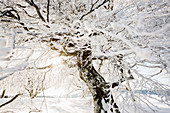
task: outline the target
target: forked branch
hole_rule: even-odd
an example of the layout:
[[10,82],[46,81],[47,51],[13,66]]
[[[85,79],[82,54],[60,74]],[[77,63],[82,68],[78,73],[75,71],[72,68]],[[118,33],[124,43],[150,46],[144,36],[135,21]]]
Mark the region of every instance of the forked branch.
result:
[[95,10],[99,8],[109,1],[110,0],[105,0],[100,4],[96,7],[94,9],[94,7],[97,3],[99,0],[96,1],[96,2],[92,4],[90,11],[89,11],[83,15],[81,16],[80,20],[81,20],[86,16],[90,14],[95,11]]
[[25,0],[27,3],[35,8],[38,15],[42,21],[46,22],[40,11],[38,6],[35,4],[33,0],[29,1],[30,0]]
[[[7,16],[7,17],[10,17],[15,19],[20,20],[20,17],[18,13],[15,9],[11,8],[11,9],[7,9],[3,11],[2,12],[0,11],[0,17]],[[15,12],[15,14],[13,12]],[[16,15],[15,15],[16,14]]]

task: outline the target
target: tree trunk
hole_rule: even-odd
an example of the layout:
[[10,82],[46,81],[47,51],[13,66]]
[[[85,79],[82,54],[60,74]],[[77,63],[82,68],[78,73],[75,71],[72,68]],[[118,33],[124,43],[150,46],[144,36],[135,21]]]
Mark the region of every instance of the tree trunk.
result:
[[85,82],[89,89],[93,97],[94,103],[94,113],[120,113],[120,112],[117,105],[114,101],[112,94],[110,90],[110,86],[104,79],[95,69],[92,64],[91,54],[91,50],[84,49],[78,53],[77,60],[78,58],[77,64],[79,68],[80,72],[80,78]]

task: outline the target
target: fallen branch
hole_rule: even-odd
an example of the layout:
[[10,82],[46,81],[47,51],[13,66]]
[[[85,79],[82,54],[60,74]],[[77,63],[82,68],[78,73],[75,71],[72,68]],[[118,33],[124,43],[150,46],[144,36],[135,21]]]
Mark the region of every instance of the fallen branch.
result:
[[10,103],[15,100],[18,96],[23,95],[21,94],[17,94],[17,95],[12,98],[12,99],[1,105],[0,104],[0,108]]

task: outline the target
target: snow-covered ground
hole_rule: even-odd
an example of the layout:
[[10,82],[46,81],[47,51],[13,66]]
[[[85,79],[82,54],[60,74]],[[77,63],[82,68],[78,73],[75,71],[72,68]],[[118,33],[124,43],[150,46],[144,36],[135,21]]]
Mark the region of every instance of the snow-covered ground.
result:
[[[64,92],[58,90],[54,90],[54,88],[50,88],[52,89],[49,89],[43,93],[38,95],[36,98],[32,99],[31,99],[28,97],[21,96],[19,97],[11,103],[1,108],[0,109],[0,113],[34,113],[38,112],[43,113],[91,113],[93,112],[92,97],[81,98],[74,94],[70,97],[63,97],[60,95]],[[4,99],[0,99],[0,105],[6,102],[12,98],[2,98]],[[45,97],[42,95],[46,95]]]
[[[93,107],[92,96],[90,96],[83,98],[77,96],[77,93],[71,94],[71,95],[67,97],[61,96],[64,92],[65,91],[58,90],[54,88],[50,88],[50,89],[44,91],[44,93],[39,94],[36,98],[32,99],[31,99],[28,97],[21,96],[19,97],[11,103],[1,108],[0,109],[0,113],[39,113],[37,112],[44,113],[93,113]],[[157,111],[154,112],[156,113],[169,113],[170,109],[170,107],[154,100],[151,100],[151,102],[157,106]],[[0,99],[0,104],[2,104],[11,99],[9,98],[2,98],[4,99]],[[131,112],[129,113],[138,113],[132,108],[125,108],[128,109],[132,109],[130,110]],[[46,95],[44,98],[43,95]],[[154,95],[155,97],[157,96],[155,95]],[[147,106],[146,109],[148,109]]]
[[[0,113],[26,113],[30,112],[33,113],[37,112],[46,113],[91,113],[93,112],[93,108],[88,102],[89,99],[75,98],[59,98],[51,97],[48,97],[44,98],[39,98],[33,99],[31,100],[27,98],[19,99],[19,98],[10,104],[0,109],[1,112]],[[9,99],[1,99],[1,103],[2,103],[8,100]]]

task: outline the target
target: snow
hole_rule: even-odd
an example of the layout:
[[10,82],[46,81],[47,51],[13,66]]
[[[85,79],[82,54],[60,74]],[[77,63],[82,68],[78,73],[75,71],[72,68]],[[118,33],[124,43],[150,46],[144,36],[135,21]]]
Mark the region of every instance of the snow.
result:
[[[11,103],[1,108],[0,109],[0,113],[10,112],[19,113],[26,113],[32,111],[32,113],[36,112],[45,113],[93,113],[93,109],[92,96],[81,98],[76,96],[64,97],[63,94],[65,91],[61,89],[51,88],[49,89],[44,91],[45,97],[43,97],[43,94],[39,94],[35,99],[30,99],[29,97],[25,96],[24,95],[19,97]],[[150,100],[156,107],[157,105],[157,111],[154,113],[169,113],[170,109],[170,107],[166,105],[156,101],[150,98]],[[1,104],[9,100],[11,98],[1,98],[0,100],[0,104]],[[130,109],[131,113],[136,113],[132,105],[131,107],[127,105],[128,108],[126,109]],[[147,106],[143,105],[143,107],[146,111],[148,109]],[[153,95],[153,96],[157,98],[157,95]],[[126,112],[121,112],[124,113],[128,113]],[[103,100],[103,104],[105,103]],[[106,109],[108,108],[103,107]],[[151,111],[150,113],[152,113]],[[57,95],[54,95],[55,94]]]
[[[12,112],[17,113],[37,112],[48,113],[93,113],[92,95],[86,94],[82,95],[86,98],[81,98],[81,93],[88,92],[87,86],[78,79],[78,70],[71,70],[72,66],[68,69],[64,63],[76,64],[75,60],[67,57],[66,59],[51,51],[48,43],[43,46],[39,43],[42,37],[46,37],[47,40],[52,37],[56,37],[62,40],[64,36],[59,37],[55,34],[59,32],[76,34],[77,33],[85,35],[81,37],[77,35],[73,36],[67,36],[75,42],[80,41],[77,49],[82,48],[83,44],[91,42],[93,55],[99,57],[104,56],[108,56],[109,59],[119,54],[127,54],[135,53],[134,64],[139,60],[155,60],[153,53],[156,54],[161,59],[160,63],[166,61],[168,70],[170,69],[169,54],[169,43],[170,45],[169,36],[169,11],[165,7],[169,0],[122,0],[114,1],[114,7],[113,11],[107,11],[102,7],[96,10],[81,21],[75,17],[86,13],[86,11],[79,14],[75,12],[71,13],[67,10],[71,10],[80,7],[79,4],[83,6],[83,3],[87,4],[88,9],[91,5],[90,1],[76,0],[78,1],[72,0],[72,5],[71,9],[67,3],[68,0],[60,0],[61,4],[62,15],[57,13],[58,11],[57,7],[58,1],[54,4],[52,0],[52,2],[50,14],[50,18],[54,20],[49,23],[45,23],[36,17],[31,20],[28,16],[23,15],[17,6],[15,7],[21,15],[21,22],[25,23],[26,27],[30,28],[29,32],[25,31],[17,22],[6,23],[0,22],[0,29],[0,87],[11,91],[9,94],[7,91],[6,95],[14,96],[16,92],[26,92],[24,88],[32,88],[33,92],[43,84],[46,90],[40,93],[36,98],[32,99],[31,100],[27,93],[19,97],[13,102],[4,107],[0,108],[0,113]],[[158,68],[152,68],[152,63],[148,65],[144,63],[144,67],[140,66],[136,66],[137,73],[133,72],[136,82],[134,79],[134,84],[130,83],[129,89],[134,87],[134,91],[138,88],[142,93],[142,89],[149,88],[153,90],[156,89],[161,89],[163,84],[168,85],[170,82],[170,78],[169,73],[159,70],[166,67]],[[101,71],[103,76],[112,76],[110,80],[105,78],[110,82],[116,81],[118,77],[113,76],[117,72],[111,72],[115,70],[110,63],[102,66]],[[162,101],[158,102],[151,99],[147,99],[158,107],[156,113],[169,113],[170,107],[164,104]],[[134,102],[135,107],[126,108],[126,101],[117,101],[119,106],[124,102],[125,109],[128,109],[132,113],[136,113],[135,108],[141,108],[138,103]],[[36,15],[36,13],[31,6],[24,9],[31,15]],[[95,32],[101,32],[105,35],[99,35],[92,37],[88,35]],[[0,98],[0,105],[7,101],[12,98]],[[36,0],[36,3],[43,7],[43,0]],[[131,95],[126,93],[125,100],[130,101]],[[102,99],[103,106],[105,110],[109,107]],[[64,16],[68,16],[71,21],[67,22]],[[73,89],[76,87],[78,90],[71,92],[68,88]],[[127,83],[122,83],[123,88],[128,87]],[[59,45],[54,43],[54,46],[62,48],[64,46]],[[162,98],[170,98],[164,94]],[[44,26],[48,24],[50,27],[48,29]],[[32,84],[29,84],[28,80],[32,80]],[[145,104],[143,108],[149,110]],[[42,80],[44,76],[45,83],[44,85]],[[157,80],[162,84],[157,84],[158,82],[153,81]],[[41,68],[45,67],[49,67],[44,70]],[[53,5],[56,5],[56,9],[55,11]],[[42,12],[44,16],[42,9],[45,8],[39,8]],[[161,72],[158,76],[155,73]],[[154,73],[157,76],[151,77]],[[147,69],[150,65],[152,69]],[[120,106],[121,111],[124,107]],[[163,14],[164,10],[168,12]],[[0,95],[1,93],[3,89],[0,89]],[[156,99],[159,96],[154,95]],[[0,7],[1,11],[4,7]],[[150,82],[146,80],[150,78]],[[132,94],[132,90],[128,92]],[[16,1],[14,0],[14,7]],[[20,0],[21,4],[24,2]],[[128,49],[122,49],[120,48],[127,48]],[[153,63],[154,66],[158,65]],[[77,29],[78,26],[81,29]],[[58,88],[54,88],[55,85]]]
[[102,102],[103,108],[106,112],[108,108],[108,106],[104,99],[102,99]]
[[11,49],[9,48],[0,48],[0,57],[6,57],[10,55],[11,51]]
[[[39,113],[77,113],[75,112],[84,113],[91,113],[93,110],[92,106],[90,106],[84,102],[86,102],[86,99],[74,98],[45,98],[45,103],[44,101],[43,103],[44,99],[42,98],[37,98],[32,100],[28,99],[24,98],[26,99],[19,99],[9,105],[2,108],[0,113],[3,112],[7,111],[11,111],[19,113],[25,113],[31,111],[42,111]],[[7,99],[5,99],[1,102],[7,101]],[[48,105],[46,106],[46,108],[44,104]],[[41,109],[42,105],[44,107]]]
[[5,46],[8,45],[5,43],[7,43],[6,39],[2,39],[4,38],[0,39],[0,61],[9,61],[10,59],[11,58],[7,58],[11,55],[11,48]]
[[[4,38],[0,39],[0,58],[5,57],[9,56],[9,55],[11,51],[11,49],[7,47],[6,46],[6,39],[2,39]],[[1,60],[2,59],[0,59],[0,60]]]
[[133,49],[136,53],[139,58],[143,59],[152,60],[151,57],[152,59],[151,55],[152,51],[151,50],[147,48],[148,49],[143,49],[135,47]]
[[6,39],[0,39],[0,47],[5,47],[6,45]]
[[[49,89],[44,91],[45,96],[44,98],[42,93],[38,95],[35,99],[31,99],[28,97],[23,96],[19,97],[10,104],[1,108],[0,109],[0,113],[2,113],[6,111],[11,111],[18,113],[26,113],[30,111],[37,112],[35,111],[42,113],[78,113],[76,112],[83,113],[92,113],[93,111],[93,107],[91,102],[92,97],[81,98],[76,96],[64,97],[63,94],[66,94],[66,90],[62,90],[65,88],[61,88],[57,89],[55,88],[51,88]],[[1,100],[0,103],[1,104],[9,100],[11,98],[2,98],[4,99],[0,99]]]

